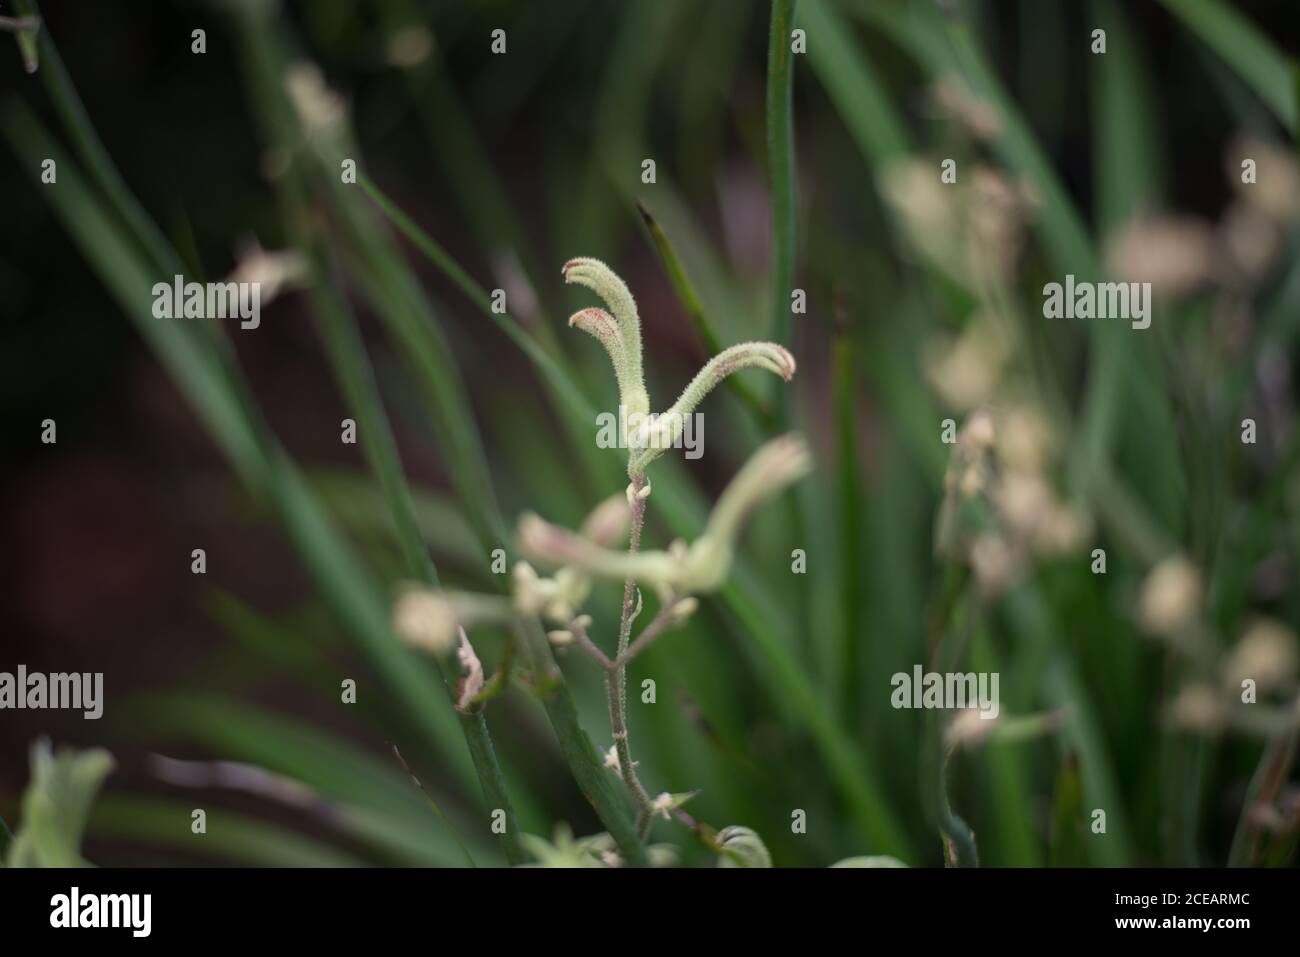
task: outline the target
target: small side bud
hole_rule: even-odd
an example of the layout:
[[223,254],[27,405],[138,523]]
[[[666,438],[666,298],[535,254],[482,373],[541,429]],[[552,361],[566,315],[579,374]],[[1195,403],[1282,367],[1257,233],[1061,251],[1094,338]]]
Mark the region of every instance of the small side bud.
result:
[[673,404],[662,416],[671,426],[658,442],[638,453],[629,464],[629,475],[642,473],[646,466],[677,441],[682,425],[704,398],[726,378],[733,373],[750,368],[764,369],[789,382],[796,370],[796,361],[790,352],[778,344],[767,342],[746,342],[728,348],[713,357],[696,375]]
[[443,655],[450,651],[455,642],[456,618],[450,603],[440,595],[426,591],[411,591],[402,596],[396,603],[393,615],[393,629],[402,640],[413,646],[436,655]]
[[588,514],[581,528],[582,535],[594,543],[605,548],[616,547],[624,541],[630,524],[630,516],[626,497],[615,494],[607,498]]
[[720,855],[719,866],[729,868],[769,868],[773,866],[771,855],[762,840],[756,832],[749,828],[738,826],[728,826],[718,832],[715,839]]
[[448,590],[410,587],[395,602],[392,619],[393,630],[401,640],[419,649],[435,655],[445,655],[457,644],[458,628],[480,624],[494,624],[513,621],[515,612],[509,600],[495,596]]
[[684,623],[698,610],[699,602],[695,597],[689,596],[678,601],[669,611],[669,617],[672,623],[676,625]]
[[1137,613],[1138,622],[1145,631],[1166,638],[1178,638],[1197,618],[1201,593],[1201,579],[1196,567],[1185,557],[1173,556],[1163,560],[1152,570],[1143,583],[1139,597]]

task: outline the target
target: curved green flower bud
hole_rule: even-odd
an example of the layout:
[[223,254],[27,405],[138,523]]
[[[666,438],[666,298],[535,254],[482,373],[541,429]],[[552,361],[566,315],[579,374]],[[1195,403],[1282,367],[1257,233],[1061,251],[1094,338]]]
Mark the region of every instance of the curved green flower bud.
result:
[[613,361],[620,392],[620,401],[629,413],[644,414],[649,411],[649,398],[644,384],[640,322],[635,302],[624,281],[601,261],[586,256],[569,260],[561,269],[565,282],[583,285],[595,292],[608,306],[613,315],[598,309],[583,310],[570,318],[570,324],[590,333],[601,341]]
[[664,551],[644,551],[631,554],[604,548],[576,533],[550,523],[532,512],[521,515],[518,528],[519,544],[524,553],[535,560],[557,565],[569,566],[598,577],[622,580],[629,576],[662,589],[679,581],[681,577],[680,564]]
[[642,473],[646,466],[675,443],[681,431],[684,418],[690,415],[705,397],[728,376],[743,369],[756,368],[772,372],[789,382],[796,370],[796,363],[792,354],[782,346],[768,342],[746,342],[729,347],[709,360],[686,387],[673,405],[658,417],[666,424],[664,433],[656,443],[641,450],[633,456],[629,466],[629,475]]
[[690,547],[686,560],[688,580],[694,592],[711,591],[721,586],[729,573],[736,541],[750,513],[762,502],[778,494],[811,471],[812,463],[811,453],[802,437],[792,433],[770,440],[756,451],[728,485],[712,510],[704,532]]
[[[629,576],[654,588],[661,595],[685,596],[715,591],[728,579],[737,539],[749,514],[759,505],[810,472],[813,458],[804,440],[796,434],[788,434],[769,441],[754,453],[722,494],[709,517],[703,534],[691,545],[676,540],[667,550],[630,553],[604,548],[588,538],[548,522],[531,512],[520,517],[518,536],[521,548],[528,557],[605,579],[625,580]],[[696,609],[689,603],[679,607],[682,620]]]
[[739,826],[728,826],[719,831],[715,838],[720,854],[719,866],[727,868],[771,868],[773,864],[771,856],[765,845],[757,833],[750,828]]

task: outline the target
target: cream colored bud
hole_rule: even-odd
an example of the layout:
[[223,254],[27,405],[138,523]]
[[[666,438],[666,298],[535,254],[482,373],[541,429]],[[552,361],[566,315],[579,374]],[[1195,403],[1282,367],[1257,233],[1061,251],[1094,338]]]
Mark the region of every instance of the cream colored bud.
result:
[[945,730],[945,741],[949,747],[964,746],[968,747],[978,743],[988,736],[1000,722],[1000,717],[988,718],[983,716],[979,708],[969,707],[958,710]]
[[450,651],[456,643],[457,618],[452,603],[438,593],[423,590],[417,591],[413,590],[401,596],[395,604],[392,624],[395,632],[404,642],[436,655],[443,655]]
[[1294,678],[1297,662],[1296,637],[1287,627],[1272,619],[1261,619],[1252,623],[1230,652],[1223,666],[1225,682],[1232,689],[1239,690],[1243,681],[1249,679],[1254,680],[1259,691],[1264,692],[1287,686]]
[[997,455],[1005,467],[1012,471],[1031,472],[1043,471],[1054,453],[1055,441],[1050,425],[1039,410],[1030,405],[1018,405],[1005,410],[1000,416],[996,439]]
[[948,335],[934,335],[925,342],[922,352],[922,366],[927,380],[946,406],[962,411],[976,407],[989,400],[1002,382],[1002,369],[1008,352],[1001,338],[995,335],[989,322],[976,320],[955,339]]
[[539,576],[529,563],[521,561],[515,564],[512,572],[514,603],[521,614],[530,615],[538,613],[550,599],[553,590],[553,584]]
[[980,410],[971,414],[966,421],[958,439],[959,443],[971,450],[983,451],[992,447],[995,439],[995,430],[993,416],[987,410]]
[[1085,515],[1068,505],[1052,504],[1034,530],[1033,543],[1035,549],[1038,553],[1046,555],[1062,555],[1071,553],[1079,549],[1088,536],[1091,524]]
[[1225,703],[1216,693],[1212,687],[1202,684],[1190,684],[1180,689],[1172,708],[1172,719],[1177,726],[1189,730],[1205,733],[1213,733],[1223,728],[1229,716]]
[[425,651],[438,655],[446,654],[456,645],[459,627],[471,627],[477,624],[498,624],[513,621],[516,613],[509,600],[497,596],[443,589],[432,589],[411,586],[396,599],[392,620],[394,632],[404,641]]
[[240,248],[237,255],[237,265],[227,278],[228,282],[255,284],[260,288],[260,306],[265,307],[277,297],[281,291],[303,286],[309,275],[308,265],[305,257],[296,250],[268,252],[254,239],[245,242]]
[[1053,492],[1044,479],[1036,473],[1011,473],[1003,477],[996,490],[994,497],[999,511],[1010,528],[1019,536],[1025,538],[1031,536],[1053,506]]
[[619,545],[625,540],[630,522],[630,513],[626,496],[621,496],[616,494],[605,499],[590,512],[584,521],[581,530],[582,535],[594,543],[604,548],[611,548]]
[[563,629],[559,629],[546,632],[547,639],[554,645],[558,647],[562,647],[571,644],[574,640],[574,636],[571,631]]
[[699,602],[695,597],[687,597],[680,600],[673,605],[668,615],[674,624],[680,624],[684,622],[688,619],[698,610]]
[[1151,282],[1155,296],[1163,298],[1184,296],[1213,279],[1216,271],[1218,253],[1213,233],[1208,223],[1189,217],[1162,217],[1135,220],[1124,227],[1107,246],[1106,253],[1107,270],[1118,280],[1128,282]]
[[1175,637],[1192,625],[1197,617],[1201,593],[1200,575],[1194,565],[1183,556],[1171,556],[1161,561],[1148,575],[1142,586],[1138,601],[1137,616],[1138,623],[1146,632],[1165,637]]
[[284,86],[305,132],[310,136],[335,129],[341,124],[345,114],[344,100],[328,87],[320,70],[314,64],[303,62],[290,66],[285,75]]
[[671,793],[666,792],[662,792],[653,799],[651,807],[652,813],[660,815],[666,820],[671,819],[671,812],[676,805],[674,797]]

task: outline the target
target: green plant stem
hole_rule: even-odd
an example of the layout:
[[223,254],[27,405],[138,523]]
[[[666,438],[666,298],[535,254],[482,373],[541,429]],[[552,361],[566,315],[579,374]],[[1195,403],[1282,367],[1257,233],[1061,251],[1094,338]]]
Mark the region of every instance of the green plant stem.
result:
[[[363,445],[367,459],[380,484],[399,537],[408,573],[433,586],[440,584],[437,570],[422,539],[394,440],[355,321],[325,275],[321,261],[313,261],[317,279],[313,286],[315,309],[334,369],[364,436]],[[505,830],[500,836],[503,851],[511,865],[530,860],[519,841],[520,829],[486,723],[484,709],[480,706],[467,713],[458,713],[458,719],[489,810],[505,812]],[[450,702],[455,700],[447,664],[438,658],[437,667]]]
[[[624,859],[635,867],[649,863],[620,793],[608,787],[609,778],[578,721],[576,710],[538,622],[532,618],[521,625],[525,654],[538,681],[543,704],[571,773],[619,846]],[[588,403],[550,354],[524,331],[510,316],[493,313],[487,293],[432,239],[361,174],[357,183],[402,234],[442,271],[536,363],[566,414],[565,421],[582,422],[595,418]]]
[[[372,471],[377,478],[395,526],[408,574],[430,585],[439,585],[439,576],[422,538],[397,448],[359,329],[335,282],[323,241],[311,231],[308,203],[310,181],[306,167],[294,163],[281,178],[279,193],[287,231],[308,259],[312,276],[311,289],[314,310],[334,373],[363,436],[362,448]],[[488,810],[505,814],[505,828],[499,839],[504,853],[511,865],[530,860],[518,839],[521,832],[481,707],[470,713],[456,713]],[[260,116],[266,137],[280,149],[291,149],[296,135],[302,135],[282,94],[275,97],[260,97]],[[272,75],[274,54],[269,43],[264,47],[249,37],[253,59],[249,78]],[[450,704],[455,698],[447,664],[437,659],[437,670]]]
[[1255,772],[1251,778],[1234,833],[1227,864],[1231,867],[1253,866],[1256,862],[1259,839],[1259,826],[1252,818],[1252,814],[1260,803],[1273,801],[1282,785],[1288,777],[1296,755],[1298,734],[1292,728],[1271,738],[1266,744]]
[[[922,792],[941,833],[945,851],[945,863],[954,867],[979,866],[979,861],[975,835],[967,823],[952,811],[948,790],[948,767],[952,752],[944,740],[943,722],[936,712],[925,717],[923,731]],[[938,582],[930,620],[930,641],[931,669],[942,673],[956,668],[965,640],[973,626],[973,617],[959,630],[957,620],[959,608],[965,603],[967,616],[973,616],[974,597],[970,595],[970,572],[968,566],[949,563],[945,566]]]
[[[605,678],[612,734],[619,762],[620,774],[638,809],[638,826],[643,832],[648,828],[651,812],[651,800],[635,771],[630,750],[626,717],[626,668],[631,629],[639,601],[635,581],[630,575],[625,581],[617,651],[612,671]],[[639,494],[646,485],[644,474],[640,473],[633,476],[630,488],[631,519],[628,550],[630,556],[639,552],[640,538],[644,523],[646,500]]]
[[469,850],[461,840],[445,813],[408,764],[397,746],[393,745],[392,750],[397,760],[404,770],[412,783],[421,794],[431,809],[453,836],[469,867],[476,868],[477,864]]
[[589,738],[579,723],[575,706],[553,657],[547,640],[537,619],[531,618],[520,622],[517,633],[524,656],[534,677],[536,693],[542,702],[560,745],[562,753],[576,782],[617,844],[624,859],[630,866],[649,867],[649,858],[630,814],[626,795],[613,781],[604,768]]
[[[790,299],[793,283],[795,252],[795,201],[792,96],[793,77],[791,40],[796,0],[773,0],[771,10],[766,97],[766,126],[773,223],[772,306],[774,341],[788,345],[791,341],[791,316]],[[789,403],[783,399],[780,406],[788,410]]]

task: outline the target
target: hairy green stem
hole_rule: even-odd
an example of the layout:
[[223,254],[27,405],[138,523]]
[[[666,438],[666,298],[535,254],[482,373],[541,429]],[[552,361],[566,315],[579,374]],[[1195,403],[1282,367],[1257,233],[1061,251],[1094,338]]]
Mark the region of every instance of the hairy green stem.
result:
[[[605,678],[612,734],[619,762],[619,772],[638,809],[638,826],[643,831],[647,828],[651,811],[651,799],[636,774],[631,756],[626,719],[626,676],[627,654],[637,596],[635,579],[629,575],[625,581],[617,651],[612,672]],[[629,489],[630,495],[631,521],[628,552],[634,556],[639,550],[641,533],[644,523],[646,500],[640,493],[646,486],[644,474],[639,472],[633,478]]]

